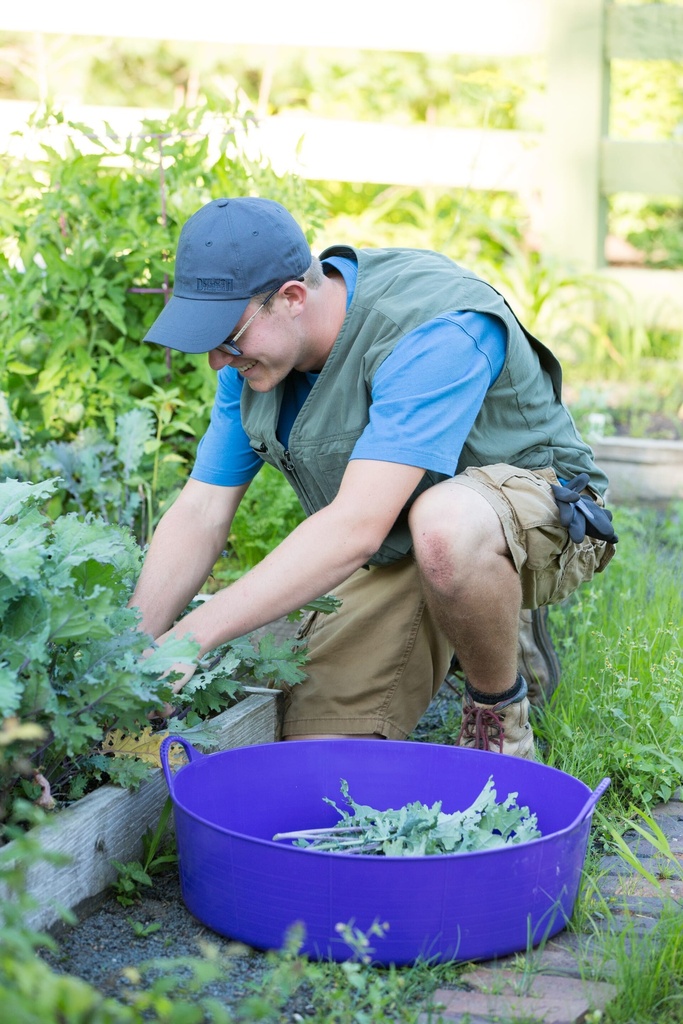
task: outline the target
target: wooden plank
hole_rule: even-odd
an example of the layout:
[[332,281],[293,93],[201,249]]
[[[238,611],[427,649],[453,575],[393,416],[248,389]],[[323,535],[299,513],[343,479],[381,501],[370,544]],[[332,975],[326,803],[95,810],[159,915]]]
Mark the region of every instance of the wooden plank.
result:
[[227,712],[217,718],[219,743],[220,749],[228,749],[278,740],[281,736],[282,699],[280,691],[263,687],[244,686],[245,691],[249,696]]
[[[435,186],[530,192],[538,182],[541,136],[532,132],[446,128],[421,125],[396,125],[285,114],[261,119],[247,145],[269,159],[278,174],[295,173],[310,179],[398,184],[418,187]],[[123,136],[139,133],[143,118],[167,118],[169,111],[73,105],[64,108],[65,119],[87,124],[93,131],[105,134],[105,122]],[[0,135],[21,130],[36,105],[18,101],[0,101]],[[40,153],[30,134],[25,140],[17,136],[9,141],[9,150],[15,155],[37,159]],[[64,133],[60,130],[42,133],[41,137],[59,150]],[[221,139],[217,136],[211,140],[217,158]],[[80,137],[79,148],[89,148]]]
[[608,3],[606,7],[606,51],[608,59],[645,60],[652,59],[683,60],[683,7],[667,4],[625,5]]
[[542,229],[544,248],[550,255],[579,269],[592,269],[604,263],[604,240],[606,229],[606,201],[600,190],[600,143],[607,130],[607,113],[609,93],[609,67],[603,52],[603,0],[554,0],[547,56],[548,71],[546,105],[545,159],[542,186],[544,223]]
[[323,18],[318,0],[299,0],[294,17],[291,8],[279,0],[261,0],[257,14],[249,4],[223,4],[212,8],[210,17],[188,17],[186,8],[172,2],[163,7],[122,0],[112,7],[75,0],[65,0],[57,6],[49,0],[34,0],[30,5],[4,4],[2,27],[5,31],[41,32],[71,35],[182,40],[237,45],[340,48],[491,55],[516,55],[542,52],[545,44],[546,0],[479,0],[475,5],[468,0],[422,0],[418,11],[410,0],[346,0],[342,17]]
[[654,195],[665,195],[678,196],[683,195],[683,142],[658,142],[615,140],[604,140],[602,146],[601,188],[606,195],[622,192],[633,192]]
[[[116,880],[116,871],[110,862],[114,859],[125,863],[140,858],[142,851],[141,836],[156,825],[169,792],[160,769],[135,792],[106,785],[83,798],[72,807],[61,811],[33,833],[46,851],[66,855],[70,860],[66,865],[58,866],[43,862],[30,866],[27,873],[27,890],[37,903],[36,909],[27,916],[27,923],[37,929],[49,928],[60,920],[59,905],[73,909],[95,898]],[[219,750],[273,741],[279,738],[279,691],[251,690],[250,696],[215,719],[219,729]],[[0,891],[0,898],[8,897]]]
[[297,173],[309,179],[423,186],[461,187],[487,190],[530,191],[539,176],[540,135],[515,131],[442,128],[423,125],[398,125],[284,115],[262,119],[255,137],[259,150],[270,159],[277,173]]

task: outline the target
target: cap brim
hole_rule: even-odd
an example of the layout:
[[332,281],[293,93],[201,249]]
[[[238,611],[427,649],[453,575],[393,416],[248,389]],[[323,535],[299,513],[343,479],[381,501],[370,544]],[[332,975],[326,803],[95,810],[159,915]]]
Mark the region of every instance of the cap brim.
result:
[[154,322],[143,340],[188,353],[196,354],[210,351],[225,341],[232,332],[249,302],[249,298],[229,300],[187,299],[173,295],[162,312]]

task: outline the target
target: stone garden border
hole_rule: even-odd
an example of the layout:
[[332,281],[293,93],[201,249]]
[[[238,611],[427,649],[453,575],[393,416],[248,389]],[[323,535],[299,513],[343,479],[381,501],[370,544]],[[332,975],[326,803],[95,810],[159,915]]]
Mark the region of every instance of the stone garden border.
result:
[[644,439],[628,437],[608,437],[590,441],[597,463],[606,473],[609,479],[608,503],[612,506],[633,501],[664,502],[683,499],[683,441]]

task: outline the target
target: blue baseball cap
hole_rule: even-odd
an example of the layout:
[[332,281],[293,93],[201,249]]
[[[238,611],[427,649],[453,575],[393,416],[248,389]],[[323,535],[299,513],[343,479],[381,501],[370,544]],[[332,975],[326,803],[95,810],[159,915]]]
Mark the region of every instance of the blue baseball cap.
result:
[[199,209],[182,227],[176,255],[173,294],[162,312],[152,325],[144,340],[189,353],[207,352],[226,340],[232,332],[252,297],[277,288],[288,280],[301,278],[311,265],[311,251],[302,230],[287,210],[276,201],[253,197],[217,198]]

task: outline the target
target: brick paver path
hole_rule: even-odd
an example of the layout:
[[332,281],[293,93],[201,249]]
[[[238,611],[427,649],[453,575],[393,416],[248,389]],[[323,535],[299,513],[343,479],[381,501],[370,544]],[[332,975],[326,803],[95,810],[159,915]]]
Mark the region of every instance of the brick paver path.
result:
[[[462,976],[463,988],[441,989],[435,993],[433,1013],[420,1017],[420,1024],[513,1024],[517,1021],[551,1024],[581,1024],[592,1011],[601,1010],[616,996],[616,987],[609,982],[588,980],[585,968],[586,952],[598,939],[563,931],[542,948],[525,955],[517,954],[494,962],[479,964]],[[664,833],[680,865],[680,877],[662,879],[656,887],[617,856],[604,857],[600,866],[605,873],[597,880],[598,891],[610,904],[612,928],[632,927],[640,935],[653,927],[666,901],[675,901],[680,909],[683,929],[683,800],[676,799],[655,809],[652,816]],[[633,832],[624,837],[643,866],[657,877],[663,859],[655,856],[651,844]],[[609,965],[604,965],[602,975],[609,974]]]

